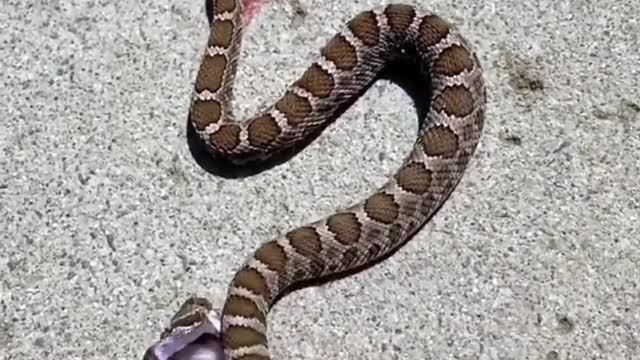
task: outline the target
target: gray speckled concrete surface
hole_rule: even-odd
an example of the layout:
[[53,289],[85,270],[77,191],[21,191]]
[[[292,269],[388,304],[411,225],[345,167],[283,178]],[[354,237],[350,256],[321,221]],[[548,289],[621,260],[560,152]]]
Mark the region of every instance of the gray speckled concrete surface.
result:
[[[7,0],[0,7],[1,118],[0,141],[0,359],[138,359],[189,293],[204,293],[221,303],[234,269],[261,242],[360,199],[386,180],[409,150],[415,131],[415,113],[407,96],[398,87],[379,82],[316,141],[291,161],[253,177],[233,180],[211,176],[195,163],[186,144],[184,127],[191,88],[207,33],[203,2],[23,1]],[[428,226],[391,259],[358,275],[320,287],[302,290],[282,299],[272,313],[270,335],[273,354],[283,359],[640,359],[640,195],[640,39],[640,1],[432,1],[425,5],[458,25],[474,45],[485,68],[489,99],[487,126],[477,157],[452,198]],[[278,0],[266,5],[248,29],[238,80],[239,115],[247,115],[275,97],[303,71],[319,49],[349,17],[381,1]]]

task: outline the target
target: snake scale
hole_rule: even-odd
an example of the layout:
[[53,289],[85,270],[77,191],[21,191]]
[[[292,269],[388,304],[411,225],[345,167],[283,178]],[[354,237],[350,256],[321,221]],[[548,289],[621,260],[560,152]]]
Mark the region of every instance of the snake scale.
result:
[[[455,27],[436,15],[404,4],[390,4],[359,13],[321,49],[318,57],[274,104],[245,121],[236,121],[232,111],[232,90],[242,35],[242,2],[238,0],[207,0],[213,15],[209,17],[210,35],[197,75],[189,113],[190,122],[211,153],[237,163],[270,158],[275,154],[302,142],[314,131],[329,121],[334,112],[370,84],[395,55],[411,49],[425,70],[415,73],[430,83],[429,108],[412,150],[389,181],[364,200],[322,219],[295,229],[274,240],[263,243],[241,266],[230,283],[226,300],[220,316],[206,298],[190,297],[181,307],[157,343],[147,349],[143,358],[157,360],[219,360],[220,344],[227,360],[271,360],[267,337],[267,315],[275,299],[294,284],[350,270],[376,261],[399,247],[424,225],[446,200],[459,182],[470,159],[476,150],[484,123],[486,95],[479,60]],[[202,341],[207,333],[220,335],[219,343]]]

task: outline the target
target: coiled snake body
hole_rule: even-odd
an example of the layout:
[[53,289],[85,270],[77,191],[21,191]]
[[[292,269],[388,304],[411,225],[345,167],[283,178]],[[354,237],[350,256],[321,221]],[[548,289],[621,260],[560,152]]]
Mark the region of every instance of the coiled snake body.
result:
[[[240,0],[209,0],[214,15],[210,20],[210,36],[196,80],[190,111],[190,122],[212,153],[238,163],[265,158],[304,141],[307,136],[330,120],[331,115],[373,81],[390,59],[405,49],[412,49],[427,72],[416,74],[429,81],[431,88],[428,111],[413,148],[398,170],[388,182],[363,201],[315,222],[295,229],[276,239],[262,244],[236,273],[231,282],[221,316],[222,341],[227,360],[270,359],[267,337],[267,314],[275,299],[289,287],[300,282],[346,271],[375,261],[395,250],[424,225],[454,190],[478,144],[484,121],[485,93],[480,62],[456,28],[439,17],[403,4],[392,4],[358,14],[321,49],[318,59],[288,88],[277,102],[259,114],[243,122],[235,121],[231,108],[233,80],[240,48],[242,25],[242,4]],[[213,334],[217,325],[215,311],[206,299],[194,297],[186,301],[158,342],[145,352],[145,359],[216,359],[214,352],[194,339],[208,330]],[[191,347],[190,355],[184,350]]]

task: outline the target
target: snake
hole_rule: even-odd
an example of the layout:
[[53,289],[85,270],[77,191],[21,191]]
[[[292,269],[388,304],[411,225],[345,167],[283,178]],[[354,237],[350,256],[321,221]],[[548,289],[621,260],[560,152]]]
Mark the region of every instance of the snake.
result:
[[267,160],[304,142],[309,136],[329,122],[341,106],[350,102],[378,78],[385,67],[398,56],[408,56],[421,65],[412,76],[422,79],[430,85],[430,92],[423,94],[428,103],[425,119],[420,125],[413,146],[399,168],[385,183],[363,200],[338,210],[328,216],[296,228],[260,245],[244,262],[232,277],[222,309],[213,308],[211,300],[192,295],[182,304],[156,342],[144,352],[144,360],[216,360],[272,360],[267,331],[267,316],[277,298],[298,284],[349,271],[378,261],[398,249],[425,225],[449,197],[460,181],[478,146],[485,119],[486,93],[480,61],[468,42],[453,24],[435,14],[408,4],[394,3],[379,6],[356,14],[321,48],[314,62],[283,91],[279,99],[255,115],[241,121],[235,118],[232,109],[234,98],[232,90],[238,62],[243,28],[243,4],[241,0],[207,0],[209,36],[196,77],[189,110],[189,122],[210,154],[238,164]]

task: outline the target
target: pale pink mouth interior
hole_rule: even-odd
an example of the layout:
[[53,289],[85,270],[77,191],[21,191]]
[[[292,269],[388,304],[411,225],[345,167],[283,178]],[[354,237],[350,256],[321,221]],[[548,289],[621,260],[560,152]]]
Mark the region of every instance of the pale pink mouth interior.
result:
[[223,360],[224,356],[223,343],[221,338],[220,325],[220,320],[215,311],[211,311],[201,323],[187,327],[179,327],[173,330],[171,334],[152,345],[148,350],[150,357],[156,360]]
[[169,357],[167,360],[223,360],[223,348],[220,339],[210,334],[204,334],[195,341],[187,345],[183,348]]

